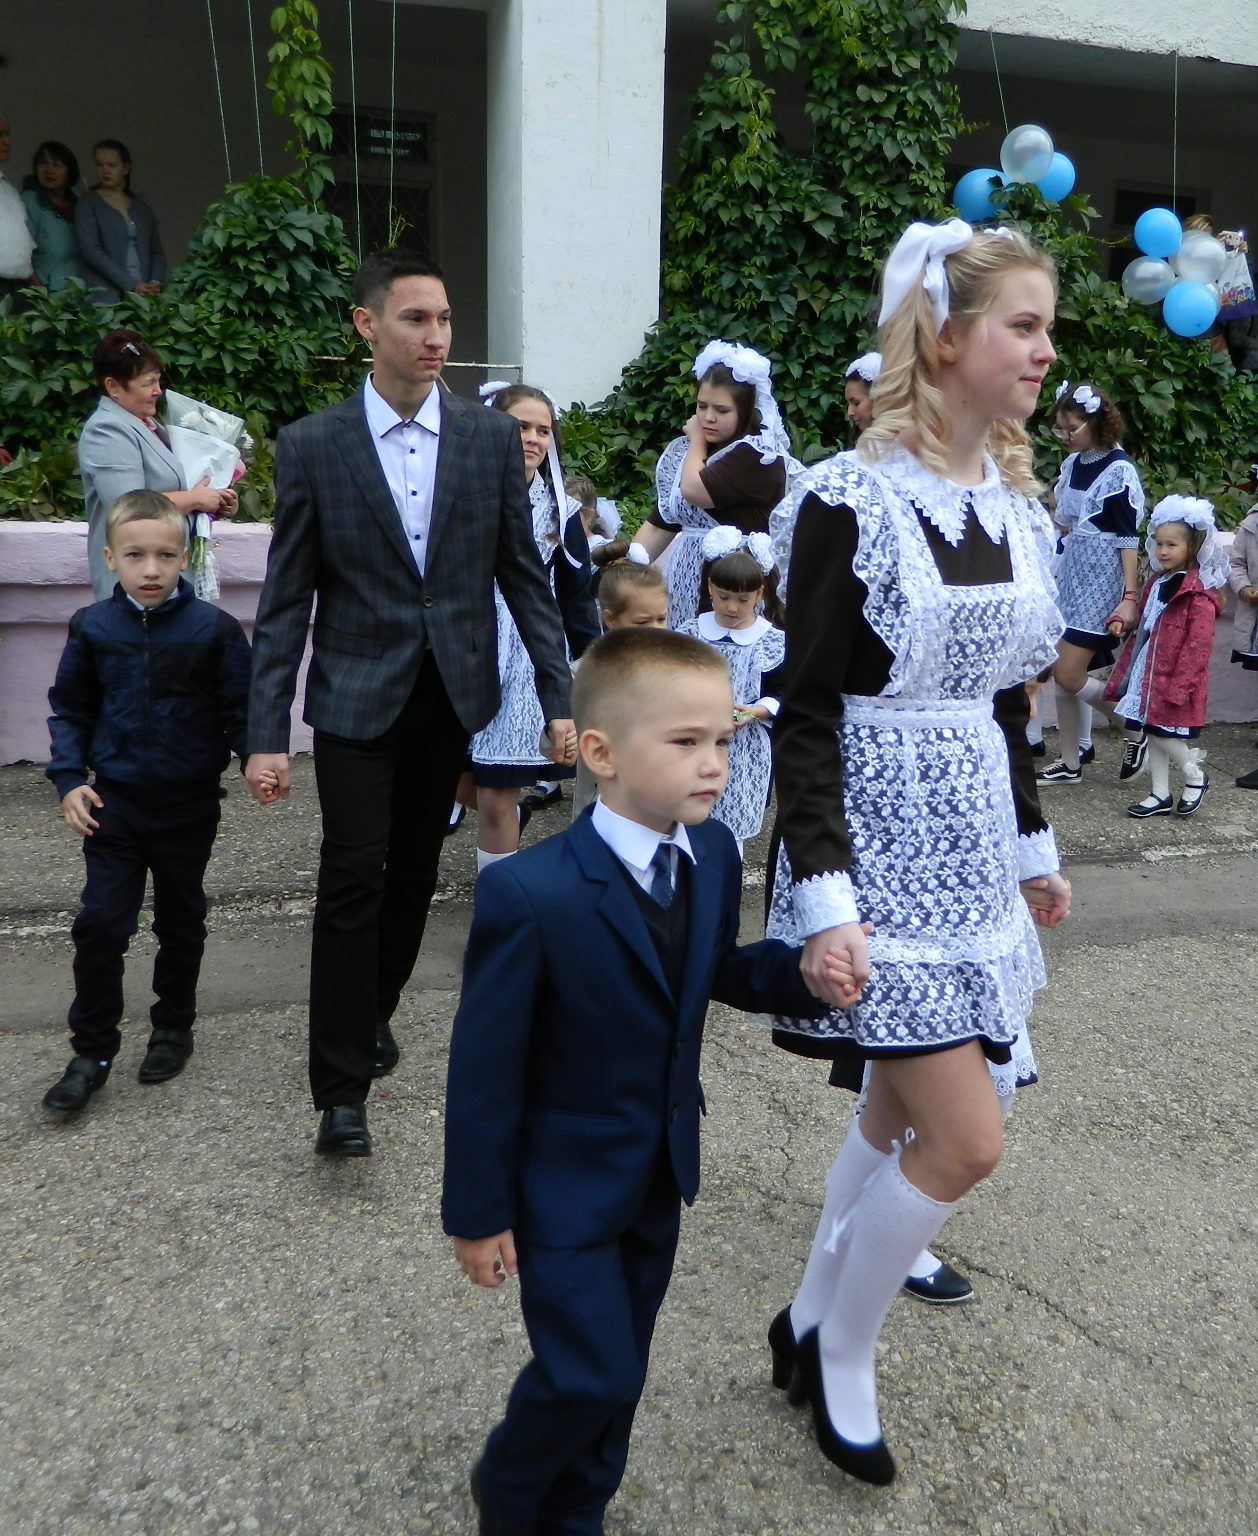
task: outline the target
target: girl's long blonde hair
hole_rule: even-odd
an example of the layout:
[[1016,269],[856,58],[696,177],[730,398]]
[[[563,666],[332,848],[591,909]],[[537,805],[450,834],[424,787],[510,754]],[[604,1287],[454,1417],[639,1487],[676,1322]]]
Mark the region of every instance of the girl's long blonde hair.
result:
[[[858,451],[865,460],[876,461],[911,427],[917,435],[916,454],[936,474],[946,475],[946,447],[952,432],[939,386],[941,369],[935,319],[929,299],[919,284],[897,308],[879,332],[883,371],[871,390],[876,418],[859,438]],[[1000,234],[979,230],[965,247],[946,258],[950,317],[959,327],[974,323],[990,309],[1002,279],[1013,270],[1029,267],[1046,273],[1056,294],[1057,272],[1053,258],[1018,231],[1006,225]],[[1029,497],[1043,490],[1035,475],[1029,437],[1022,421],[1003,417],[993,423],[986,445],[1007,485]]]

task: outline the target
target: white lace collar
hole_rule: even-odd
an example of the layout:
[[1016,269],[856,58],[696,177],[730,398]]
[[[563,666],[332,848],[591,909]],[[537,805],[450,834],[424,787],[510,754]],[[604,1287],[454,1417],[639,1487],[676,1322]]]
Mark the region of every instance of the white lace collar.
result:
[[749,646],[759,640],[772,626],[768,620],[761,615],[756,618],[753,624],[743,629],[731,630],[720,625],[713,612],[709,611],[699,615],[697,619],[697,627],[702,638],[710,643],[719,643],[728,639],[740,646]]
[[932,523],[950,545],[959,546],[964,534],[967,510],[971,508],[988,537],[997,544],[1003,540],[1010,497],[995,462],[990,455],[983,455],[984,479],[978,486],[963,486],[937,475],[898,442],[874,463],[875,470],[889,481],[894,489],[911,501],[915,508]]

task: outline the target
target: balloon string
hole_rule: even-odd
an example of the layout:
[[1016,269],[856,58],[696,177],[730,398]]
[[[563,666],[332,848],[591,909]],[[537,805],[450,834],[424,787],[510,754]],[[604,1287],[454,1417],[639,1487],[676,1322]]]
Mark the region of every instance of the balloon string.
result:
[[1178,120],[1179,54],[1177,49],[1174,54],[1173,115],[1172,183],[1172,210],[1177,212],[1177,163],[1178,141]]
[[1009,130],[1009,125],[1003,93],[1003,87],[999,67],[994,32],[989,29],[989,36],[1002,116],[1007,137]]

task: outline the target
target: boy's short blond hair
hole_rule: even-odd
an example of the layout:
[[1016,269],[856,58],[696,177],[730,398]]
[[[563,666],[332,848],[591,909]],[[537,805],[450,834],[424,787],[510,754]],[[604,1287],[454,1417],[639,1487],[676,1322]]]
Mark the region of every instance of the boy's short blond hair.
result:
[[129,523],[141,521],[159,521],[168,522],[179,530],[183,543],[187,545],[188,533],[187,517],[162,493],[146,490],[136,490],[125,493],[114,502],[107,515],[106,528],[106,543],[112,547],[117,529]]
[[609,631],[586,650],[576,671],[572,694],[572,707],[577,730],[606,729],[621,725],[661,683],[680,678],[704,675],[728,682],[729,676],[725,661],[714,648],[695,638],[660,629],[635,628]]

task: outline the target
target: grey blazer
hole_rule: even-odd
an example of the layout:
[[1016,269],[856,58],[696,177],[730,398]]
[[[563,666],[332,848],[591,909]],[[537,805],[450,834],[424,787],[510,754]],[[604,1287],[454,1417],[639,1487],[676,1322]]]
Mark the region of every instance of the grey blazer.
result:
[[[133,287],[134,281],[126,267],[128,239],[126,218],[94,191],[78,197],[75,208],[75,227],[80,257],[87,270],[87,279],[94,298],[101,302],[113,300]],[[142,197],[131,194],[130,217],[136,229],[140,281],[163,281],[166,275],[167,263],[154,214]]]
[[107,397],[102,397],[83,429],[78,442],[78,459],[89,523],[88,556],[90,578],[96,600],[110,597],[117,579],[104,563],[103,551],[106,541],[106,518],[111,505],[125,492],[141,489],[163,492],[187,489],[174,456],[155,433],[145,426],[139,418]]
[[493,589],[496,580],[532,658],[545,719],[567,718],[571,680],[559,612],[533,536],[518,427],[506,414],[472,406],[442,390],[441,431],[424,577],[420,575],[371,438],[361,388],[353,397],[285,428],[278,435],[275,464],[276,504],[271,549],[253,637],[253,672],[247,737],[249,753],[286,753],[289,743],[290,711],[312,606],[317,604],[303,718],[316,730],[360,741],[378,738],[395,721],[410,695],[426,652],[431,650],[459,720],[470,734],[485,725],[498,709],[497,628]]

